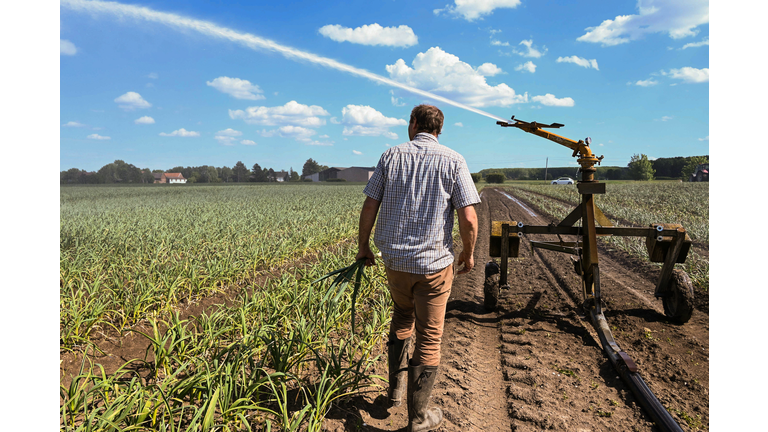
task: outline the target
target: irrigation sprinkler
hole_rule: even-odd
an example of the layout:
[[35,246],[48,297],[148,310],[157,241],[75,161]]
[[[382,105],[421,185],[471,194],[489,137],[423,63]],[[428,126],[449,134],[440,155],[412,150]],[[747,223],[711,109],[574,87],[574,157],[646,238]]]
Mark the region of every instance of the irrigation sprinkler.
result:
[[[693,286],[686,272],[674,268],[676,263],[684,263],[691,246],[691,240],[682,226],[677,224],[657,223],[647,227],[615,227],[595,204],[594,195],[605,194],[605,184],[596,180],[594,175],[604,156],[596,157],[590,149],[591,138],[577,141],[543,130],[564,127],[560,123],[544,124],[519,120],[512,116],[510,121],[496,121],[499,126],[517,128],[565,146],[572,150],[580,166],[581,179],[577,181],[577,189],[582,201],[561,222],[544,225],[528,225],[515,221],[492,221],[489,254],[491,258],[499,258],[500,265],[493,260],[485,265],[484,303],[488,309],[495,310],[501,289],[509,289],[507,273],[509,258],[518,256],[521,237],[531,234],[557,235],[559,241],[529,241],[531,249],[545,249],[571,255],[576,274],[580,276],[583,294],[582,308],[589,314],[608,358],[657,425],[664,431],[683,431],[650,390],[641,377],[636,364],[617,344],[611,333],[602,309],[597,236],[618,236],[645,237],[650,261],[664,263],[653,295],[662,299],[665,314],[670,320],[683,324],[690,319],[693,309]],[[575,241],[563,241],[562,235],[575,236]],[[580,220],[582,225],[574,226]],[[498,283],[494,278],[498,273]]]

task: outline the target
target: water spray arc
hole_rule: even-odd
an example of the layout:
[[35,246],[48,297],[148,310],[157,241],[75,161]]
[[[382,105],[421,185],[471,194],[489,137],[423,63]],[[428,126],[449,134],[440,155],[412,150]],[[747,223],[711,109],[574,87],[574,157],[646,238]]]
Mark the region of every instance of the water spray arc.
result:
[[193,30],[202,34],[235,42],[255,50],[266,50],[278,53],[289,59],[299,61],[305,61],[358,76],[382,84],[399,88],[406,91],[444,103],[500,121],[506,120],[476,108],[452,100],[393,80],[360,68],[355,67],[335,60],[283,45],[271,40],[248,33],[243,33],[205,21],[190,18],[170,13],[156,11],[149,8],[112,2],[77,0],[62,0],[61,5],[71,10],[114,15],[123,18],[139,19],[162,24],[179,29]]

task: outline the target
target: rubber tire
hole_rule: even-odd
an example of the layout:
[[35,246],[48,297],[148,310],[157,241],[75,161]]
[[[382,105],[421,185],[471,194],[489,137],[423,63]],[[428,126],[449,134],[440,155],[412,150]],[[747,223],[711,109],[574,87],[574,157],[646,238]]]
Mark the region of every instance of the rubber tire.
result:
[[681,270],[674,269],[669,284],[670,294],[662,299],[665,315],[671,320],[680,324],[683,324],[689,321],[692,315],[694,307],[694,294],[693,285],[687,273]]
[[485,267],[485,279],[483,288],[484,296],[484,308],[489,311],[494,311],[497,309],[499,296],[500,292],[499,279],[500,270],[499,265],[492,261],[489,261]]

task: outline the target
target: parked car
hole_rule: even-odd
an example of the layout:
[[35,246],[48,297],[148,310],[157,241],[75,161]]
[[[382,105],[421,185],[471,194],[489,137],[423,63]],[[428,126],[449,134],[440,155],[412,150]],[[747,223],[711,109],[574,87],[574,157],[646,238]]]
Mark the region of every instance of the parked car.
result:
[[574,184],[574,181],[570,178],[566,177],[562,177],[558,179],[552,181],[551,184],[555,185],[556,184]]

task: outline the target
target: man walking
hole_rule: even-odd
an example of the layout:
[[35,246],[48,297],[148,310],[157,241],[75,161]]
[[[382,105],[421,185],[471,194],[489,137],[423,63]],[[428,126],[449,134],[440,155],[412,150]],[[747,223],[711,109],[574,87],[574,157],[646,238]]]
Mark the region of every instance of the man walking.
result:
[[[444,119],[443,113],[432,105],[419,105],[412,110],[408,130],[410,141],[391,148],[384,152],[364,191],[367,196],[360,217],[358,259],[367,258],[366,265],[373,265],[376,261],[369,244],[371,231],[376,221],[374,243],[381,252],[394,305],[388,344],[389,376],[389,400],[395,406],[401,405],[405,389],[409,418],[408,431],[427,431],[438,428],[444,416],[439,408],[427,408],[440,361],[440,348],[446,308],[454,276],[452,244],[453,210],[457,211],[463,248],[457,260],[457,266],[465,265],[459,274],[469,272],[474,266],[473,254],[477,233],[477,217],[473,206],[480,200],[464,158],[456,152],[438,143]],[[408,340],[416,329],[413,357],[408,361]]]

